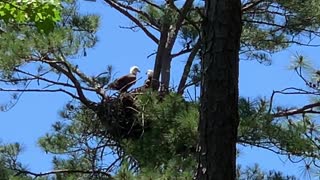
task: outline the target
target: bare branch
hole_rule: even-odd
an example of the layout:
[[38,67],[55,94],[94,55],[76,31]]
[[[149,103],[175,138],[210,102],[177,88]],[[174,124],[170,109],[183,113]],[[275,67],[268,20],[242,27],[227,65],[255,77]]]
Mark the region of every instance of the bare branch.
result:
[[160,28],[160,24],[150,17],[149,14],[146,13],[146,12],[133,8],[133,6],[121,4],[121,3],[116,2],[119,6],[125,9],[129,10],[147,18],[150,23],[154,26],[159,29]]
[[[51,83],[55,85],[59,85],[72,88],[74,88],[76,87],[68,83],[64,83],[56,81],[53,81],[46,78],[42,77],[42,75],[35,75],[24,71],[16,68],[14,70],[17,72],[19,72],[26,75],[33,77],[28,79],[31,80],[41,80],[46,82]],[[90,88],[81,87],[86,90],[93,91],[93,89],[88,89]]]
[[180,82],[179,81],[178,92],[179,94],[183,94],[184,91],[187,86],[186,87],[186,82],[194,59],[201,46],[201,42],[200,37],[197,42],[193,48],[188,58],[185,66],[184,69]]
[[74,94],[70,92],[60,88],[61,89],[8,89],[0,88],[0,91],[5,92],[62,92],[67,94],[72,97],[76,99],[80,99],[79,100],[81,99],[79,97],[74,95]]
[[316,103],[306,105],[300,108],[296,109],[284,110],[276,113],[272,115],[272,116],[276,118],[279,117],[284,117],[300,114],[308,114],[306,113],[313,114],[320,114],[320,111],[314,110],[313,109],[313,108],[317,108],[320,107],[320,102],[316,102]]
[[266,0],[253,0],[247,3],[243,4],[242,8],[242,12],[247,11],[253,8],[264,1]]
[[[43,60],[45,61],[45,62],[49,64],[49,65],[57,70],[62,73],[70,79],[74,85],[78,95],[79,95],[78,99],[84,104],[88,107],[91,107],[92,103],[92,102],[87,99],[84,94],[81,86],[80,83],[73,74],[72,71],[69,66],[65,62],[59,61],[53,61],[52,59],[48,58]],[[64,64],[64,65],[67,69],[64,68],[57,64]]]
[[112,7],[114,8],[127,17],[143,30],[148,37],[156,43],[158,44],[159,40],[149,31],[147,29],[141,22],[127,11],[126,10],[122,8],[120,4],[112,0],[103,0]]
[[191,52],[193,49],[194,48],[188,48],[190,47],[183,49],[180,51],[171,55],[171,58],[174,58],[187,53]]

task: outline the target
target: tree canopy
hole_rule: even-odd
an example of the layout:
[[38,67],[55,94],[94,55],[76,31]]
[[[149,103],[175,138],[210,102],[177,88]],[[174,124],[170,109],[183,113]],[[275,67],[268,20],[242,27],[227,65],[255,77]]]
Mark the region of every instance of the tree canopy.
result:
[[[74,179],[78,177],[85,179],[141,179],[146,178],[165,179],[171,177],[191,179],[195,172],[198,136],[199,104],[198,99],[191,100],[183,96],[188,87],[198,87],[200,78],[203,71],[200,61],[205,52],[202,47],[201,24],[205,17],[203,11],[204,5],[202,1],[187,0],[183,2],[169,1],[124,1],[104,0],[104,2],[132,21],[133,25],[125,28],[132,30],[141,29],[151,41],[157,45],[157,51],[154,56],[154,78],[163,84],[166,93],[150,90],[143,93],[125,93],[110,95],[107,86],[110,82],[114,69],[110,66],[103,72],[97,72],[93,75],[85,74],[74,57],[87,54],[87,49],[95,46],[98,38],[96,34],[100,24],[99,16],[92,14],[83,14],[78,11],[76,1],[61,1],[61,15],[51,5],[45,6],[34,4],[17,4],[4,1],[0,3],[3,19],[3,32],[0,37],[0,91],[12,93],[11,101],[0,108],[5,112],[19,101],[21,93],[32,92],[64,93],[71,98],[60,112],[62,119],[52,124],[52,130],[37,141],[42,149],[56,157],[52,160],[54,167],[50,172],[32,172],[18,162],[16,158],[21,150],[19,144],[4,144],[0,152],[0,169],[6,169],[0,176],[21,179],[39,178]],[[269,99],[239,97],[239,112],[240,120],[237,143],[247,146],[253,146],[266,149],[278,154],[287,155],[289,159],[305,161],[308,167],[313,166],[318,167],[319,151],[319,125],[313,115],[318,114],[319,103],[317,99],[302,107],[280,107],[273,103],[278,94],[303,94],[318,95],[319,72],[306,62],[303,56],[298,55],[291,68],[308,86],[301,88],[291,87],[273,93]],[[320,17],[316,7],[320,7],[320,2],[316,0],[307,0],[302,4],[297,1],[280,1],[246,0],[241,3],[242,19],[242,32],[240,40],[240,58],[255,60],[269,64],[273,54],[287,48],[293,44],[314,46],[311,40],[318,36]],[[277,172],[263,172],[257,167],[239,167],[237,169],[237,178],[244,179],[251,177],[273,179],[295,179]],[[180,81],[176,88],[169,87],[172,58],[186,56],[186,64]],[[53,30],[45,34],[39,31],[45,22],[53,25]],[[37,14],[48,10],[53,10],[46,16]],[[20,25],[29,21],[37,26]],[[26,11],[28,15],[21,19],[22,11]],[[59,21],[53,24],[51,20]],[[22,8],[15,8],[16,4]]]
[[[60,0],[53,0],[49,1],[41,0],[26,0],[12,1],[2,0],[0,3],[0,19],[4,21],[7,24],[16,24],[17,27],[22,24],[31,26],[35,26],[42,32],[49,33],[47,32],[52,31],[55,26],[55,23],[59,21],[61,17],[60,10],[61,12],[61,7]],[[2,27],[2,31],[6,30]]]

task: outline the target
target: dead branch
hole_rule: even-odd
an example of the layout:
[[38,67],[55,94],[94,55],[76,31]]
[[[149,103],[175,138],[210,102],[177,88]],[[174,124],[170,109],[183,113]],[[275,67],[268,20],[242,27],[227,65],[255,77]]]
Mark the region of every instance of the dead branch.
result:
[[67,94],[73,98],[80,100],[80,98],[79,97],[74,95],[74,94],[70,92],[60,88],[58,89],[8,89],[0,88],[0,91],[5,92],[62,92]]
[[295,109],[285,110],[278,112],[272,115],[274,118],[281,117],[286,117],[294,115],[303,114],[320,114],[320,111],[318,110],[313,110],[313,108],[317,108],[320,107],[320,102],[316,102],[316,103],[306,105],[300,108]]
[[159,29],[160,28],[160,24],[150,17],[149,14],[146,13],[146,12],[133,8],[133,6],[127,5],[125,5],[121,3],[117,2],[118,5],[123,8],[127,10],[129,10],[138,14],[148,19],[149,22],[155,27]]
[[103,0],[112,7],[114,8],[127,17],[143,30],[144,33],[152,40],[157,44],[159,43],[159,40],[149,31],[148,30],[139,20],[132,15],[126,10],[121,6],[121,4],[112,0]]
[[171,55],[171,58],[174,58],[181,55],[191,52],[193,48],[188,47],[184,49],[183,49],[180,51]]
[[255,7],[264,1],[266,0],[253,0],[251,1],[246,3],[242,5],[242,12],[247,11]]
[[79,96],[78,99],[84,104],[88,107],[91,107],[92,104],[91,101],[88,100],[84,94],[84,93],[80,84],[80,83],[73,74],[71,70],[69,66],[66,65],[67,70],[64,68],[60,66],[56,63],[53,63],[49,61],[48,63],[49,65],[57,70],[62,73],[71,80],[74,85],[78,95]]

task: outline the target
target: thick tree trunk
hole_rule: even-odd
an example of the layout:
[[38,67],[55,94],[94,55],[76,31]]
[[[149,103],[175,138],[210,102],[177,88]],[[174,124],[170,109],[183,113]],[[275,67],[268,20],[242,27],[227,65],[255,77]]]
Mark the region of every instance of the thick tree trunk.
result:
[[197,172],[197,179],[214,180],[232,180],[236,179],[236,148],[237,130],[239,122],[238,107],[238,87],[239,65],[239,53],[241,30],[242,26],[241,21],[241,4],[240,0],[206,0],[206,17],[204,20],[202,35],[203,45],[201,91],[201,104],[199,128],[200,137],[198,150],[199,154],[199,162]]

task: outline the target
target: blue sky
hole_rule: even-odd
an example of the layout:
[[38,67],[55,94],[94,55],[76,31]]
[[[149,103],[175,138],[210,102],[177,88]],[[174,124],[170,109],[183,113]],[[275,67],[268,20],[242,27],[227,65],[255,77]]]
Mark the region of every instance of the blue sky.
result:
[[[104,70],[108,65],[112,65],[117,73],[117,75],[126,74],[132,65],[138,65],[143,72],[153,68],[153,64],[154,56],[146,58],[156,50],[156,44],[147,38],[141,31],[133,32],[127,29],[122,29],[118,26],[129,26],[133,24],[120,14],[100,1],[95,3],[81,1],[80,8],[82,12],[95,13],[102,16],[102,23],[98,35],[100,40],[95,47],[88,51],[88,57],[80,57],[76,60],[81,70],[90,75],[97,74]],[[4,142],[8,143],[13,142],[19,142],[24,145],[25,150],[20,159],[32,170],[38,172],[51,170],[50,156],[41,151],[37,144],[37,139],[50,130],[52,123],[59,119],[58,112],[69,99],[69,97],[63,94],[31,93],[25,93],[17,105],[9,111],[0,113],[0,139]],[[240,61],[240,95],[247,97],[269,97],[273,90],[279,90],[286,87],[293,86],[298,86],[303,87],[304,83],[300,81],[293,71],[288,69],[292,56],[297,52],[303,53],[316,62],[318,48],[308,48],[295,46],[289,49],[273,55],[273,64],[270,66],[266,66],[253,61]],[[276,169],[289,174],[300,175],[300,165],[292,164],[285,158],[263,150],[240,147],[241,153],[239,159],[239,163],[246,165],[252,165],[258,162],[264,170]],[[172,67],[172,83],[177,84],[182,72],[184,58],[174,60]],[[305,103],[306,97],[286,97],[282,96],[276,101],[284,105],[301,104]],[[4,103],[4,100],[0,99],[0,103]],[[142,73],[138,76],[143,77],[144,73]],[[5,94],[0,92],[0,97]],[[144,82],[141,79],[139,83]]]

